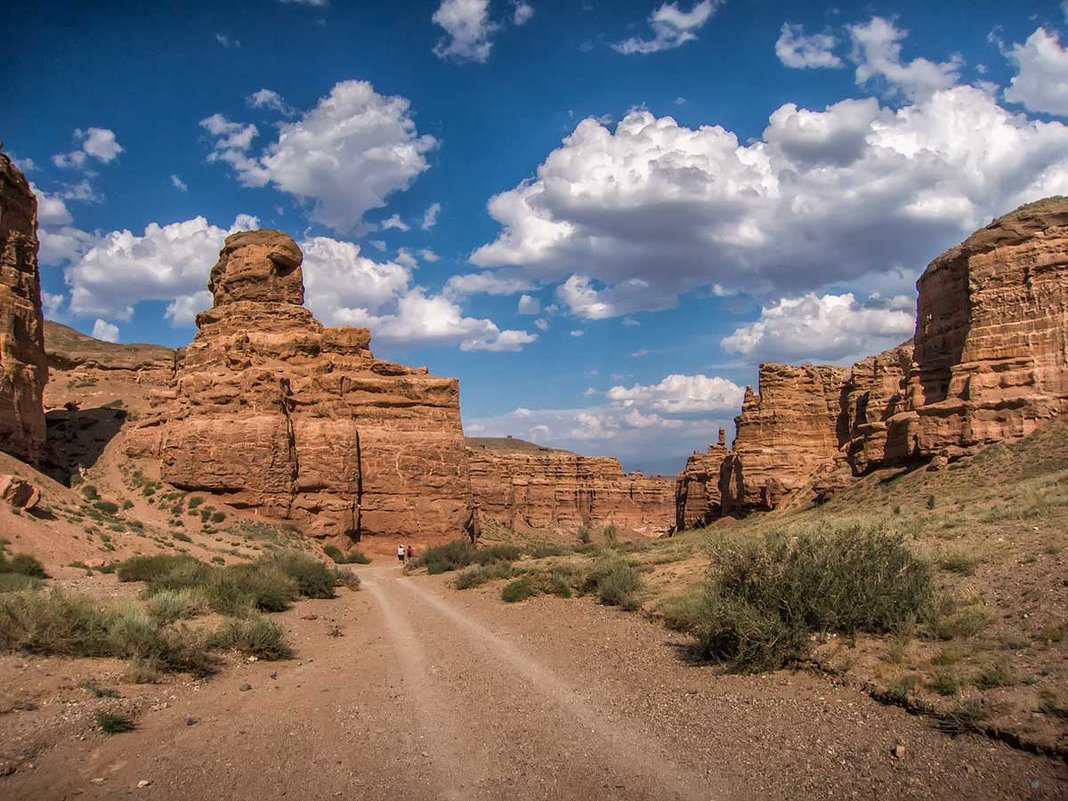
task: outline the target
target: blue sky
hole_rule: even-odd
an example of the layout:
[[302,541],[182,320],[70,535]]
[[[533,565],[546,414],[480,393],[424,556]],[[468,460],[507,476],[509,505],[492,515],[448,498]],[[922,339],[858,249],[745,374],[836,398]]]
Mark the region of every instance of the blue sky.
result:
[[914,279],[937,253],[1018,204],[1068,190],[1068,12],[1063,2],[962,2],[780,3],[749,0],[654,2],[459,0],[392,4],[259,0],[245,3],[115,4],[95,11],[80,3],[15,3],[0,34],[4,147],[25,169],[41,200],[42,275],[50,317],[103,337],[181,345],[191,340],[208,270],[227,231],[252,225],[285,229],[305,248],[309,305],[325,324],[370,325],[376,354],[460,378],[468,434],[513,435],[588,453],[617,455],[626,466],[669,473],[731,421],[760,361],[849,361],[908,339],[913,325]]

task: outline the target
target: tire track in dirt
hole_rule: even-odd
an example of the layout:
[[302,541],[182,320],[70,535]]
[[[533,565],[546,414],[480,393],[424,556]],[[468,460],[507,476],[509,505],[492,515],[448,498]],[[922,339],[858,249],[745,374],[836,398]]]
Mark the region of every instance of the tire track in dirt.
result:
[[710,786],[709,779],[676,762],[666,747],[640,730],[640,722],[606,716],[577,689],[516,644],[421,585],[419,579],[367,577],[364,584],[379,604],[419,714],[429,730],[443,731],[451,746],[436,738],[430,750],[436,761],[448,760],[441,772],[455,799],[456,781],[463,781],[482,798],[513,798],[518,785],[526,787],[535,797],[641,799],[649,798],[709,801],[730,796],[722,787]]

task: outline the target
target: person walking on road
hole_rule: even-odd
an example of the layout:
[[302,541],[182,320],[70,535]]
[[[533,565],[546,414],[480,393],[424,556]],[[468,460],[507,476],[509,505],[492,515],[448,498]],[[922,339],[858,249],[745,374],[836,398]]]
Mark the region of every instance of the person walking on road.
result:
[[407,561],[410,562],[414,559],[414,550],[411,544],[407,545],[406,553]]
[[403,544],[399,544],[397,547],[397,557],[399,562],[403,564],[405,561],[406,552]]

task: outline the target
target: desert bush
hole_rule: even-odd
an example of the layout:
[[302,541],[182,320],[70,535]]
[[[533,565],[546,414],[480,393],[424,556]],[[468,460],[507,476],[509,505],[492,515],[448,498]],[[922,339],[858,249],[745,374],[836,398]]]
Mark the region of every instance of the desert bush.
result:
[[168,672],[186,672],[200,676],[210,675],[214,669],[214,661],[209,652],[209,644],[202,634],[185,627],[177,628],[163,625],[146,610],[131,606],[116,612],[110,622],[108,636],[110,646],[109,655],[149,662]]
[[958,671],[950,667],[939,667],[934,672],[930,683],[931,689],[940,694],[949,696],[958,694],[962,688],[963,682],[961,675]]
[[335,597],[334,588],[337,584],[338,574],[324,563],[310,556],[295,552],[283,552],[257,561],[256,565],[265,564],[267,568],[275,567],[295,581],[300,595],[309,598],[329,599]]
[[91,501],[98,500],[100,497],[98,490],[94,485],[87,484],[82,487],[81,492],[85,498]]
[[938,562],[938,566],[944,570],[963,575],[973,575],[981,562],[981,558],[975,556],[964,552],[957,552],[943,555]]
[[527,552],[532,557],[537,559],[564,555],[568,551],[563,546],[550,543],[533,543],[527,547]]
[[176,568],[202,564],[192,557],[181,555],[170,555],[161,554],[157,555],[131,557],[118,564],[117,569],[119,582],[141,581],[152,582],[164,575],[172,572]]
[[1002,659],[986,663],[976,678],[976,685],[983,689],[989,689],[1012,686],[1016,684],[1017,678],[1010,664],[1006,660]]
[[204,498],[200,496],[190,496],[187,502],[187,506],[189,510],[195,509],[204,503]]
[[135,723],[127,714],[116,712],[102,711],[97,713],[96,718],[97,725],[101,730],[110,735],[132,731],[135,729]]
[[947,640],[972,637],[987,626],[992,618],[990,614],[982,605],[974,604],[959,608],[957,602],[951,599],[943,602],[941,609],[931,618],[930,627],[932,632],[938,639]]
[[454,586],[458,589],[466,589],[480,586],[490,581],[499,579],[510,578],[513,574],[511,563],[502,561],[498,561],[485,565],[478,565],[467,568],[459,572],[453,582]]
[[426,568],[429,574],[437,574],[459,569],[469,565],[476,561],[476,548],[468,539],[458,539],[443,545],[428,547],[416,562],[417,566]]
[[579,528],[577,533],[580,544],[586,545],[591,543],[592,539],[592,535],[589,526],[584,523]]
[[884,633],[901,630],[928,613],[934,593],[930,569],[907,549],[901,537],[877,527],[856,526],[792,534],[777,530],[758,537],[723,537],[710,541],[711,572],[699,597],[689,600],[678,613],[693,635],[700,655],[739,671],[755,672],[779,667],[806,655],[815,632]]
[[226,620],[209,638],[212,646],[216,648],[236,650],[247,655],[268,660],[286,659],[292,656],[292,650],[286,640],[284,632],[278,624],[261,615]]
[[980,699],[970,699],[938,715],[937,725],[940,730],[951,736],[974,732],[980,729],[980,725],[989,715],[989,709],[985,707]]
[[0,573],[0,593],[31,591],[39,590],[43,586],[43,582],[38,578],[18,573]]
[[190,619],[206,613],[210,610],[210,604],[204,592],[199,588],[183,588],[162,590],[151,596],[148,600],[146,606],[149,613],[162,623],[170,623],[182,619]]
[[0,595],[0,650],[62,656],[107,656],[111,654],[108,638],[110,620],[104,612],[87,598],[55,590],[48,593],[11,593]]
[[637,609],[636,593],[641,589],[641,579],[637,570],[625,562],[620,556],[604,556],[596,561],[580,587],[583,593],[591,593],[597,595],[601,602],[607,605],[616,605],[629,610]]
[[352,550],[346,553],[336,546],[330,545],[323,546],[324,553],[332,559],[335,563],[342,564],[369,564],[372,560],[359,550]]
[[80,685],[97,698],[117,698],[121,697],[118,691],[112,688],[98,686],[94,680],[89,680]]
[[286,610],[299,595],[299,587],[296,581],[276,566],[255,563],[234,565],[213,571],[204,587],[212,610],[229,615],[242,615],[254,608],[266,612],[280,612]]
[[214,523],[220,523],[226,520],[226,514],[221,511],[214,511],[211,515],[211,521]]
[[605,526],[602,532],[605,541],[609,546],[613,546],[617,544],[619,536],[619,528],[614,524],[610,524]]
[[110,501],[102,500],[98,500],[93,503],[94,508],[108,515],[115,515],[119,510],[118,504]]
[[537,590],[533,577],[526,576],[511,582],[504,587],[501,592],[501,600],[508,603],[518,602],[532,597],[537,594]]
[[476,548],[472,560],[475,564],[486,565],[498,561],[513,561],[517,560],[523,556],[525,552],[523,548],[513,544],[503,543],[490,546]]
[[40,579],[46,577],[45,570],[41,562],[29,554],[21,553],[8,557],[0,551],[0,574],[16,574]]

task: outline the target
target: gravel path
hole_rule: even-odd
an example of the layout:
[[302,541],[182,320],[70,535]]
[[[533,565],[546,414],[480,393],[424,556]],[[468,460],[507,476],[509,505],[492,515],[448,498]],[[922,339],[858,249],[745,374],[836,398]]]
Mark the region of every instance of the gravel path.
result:
[[[637,616],[579,600],[541,598],[519,605],[502,605],[495,589],[454,592],[441,577],[402,577],[396,567],[361,568],[364,590],[333,601],[308,601],[283,616],[300,658],[286,663],[244,663],[194,690],[178,692],[160,709],[145,714],[134,734],[61,743],[40,757],[36,770],[0,780],[0,796],[15,799],[45,799],[139,797],[165,799],[467,799],[745,799],[1068,799],[1068,771],[1063,764],[1017,752],[981,738],[940,736],[925,722],[820,678],[786,672],[760,677],[721,676],[681,659],[682,640]],[[905,746],[902,758],[891,755],[895,745]]]

